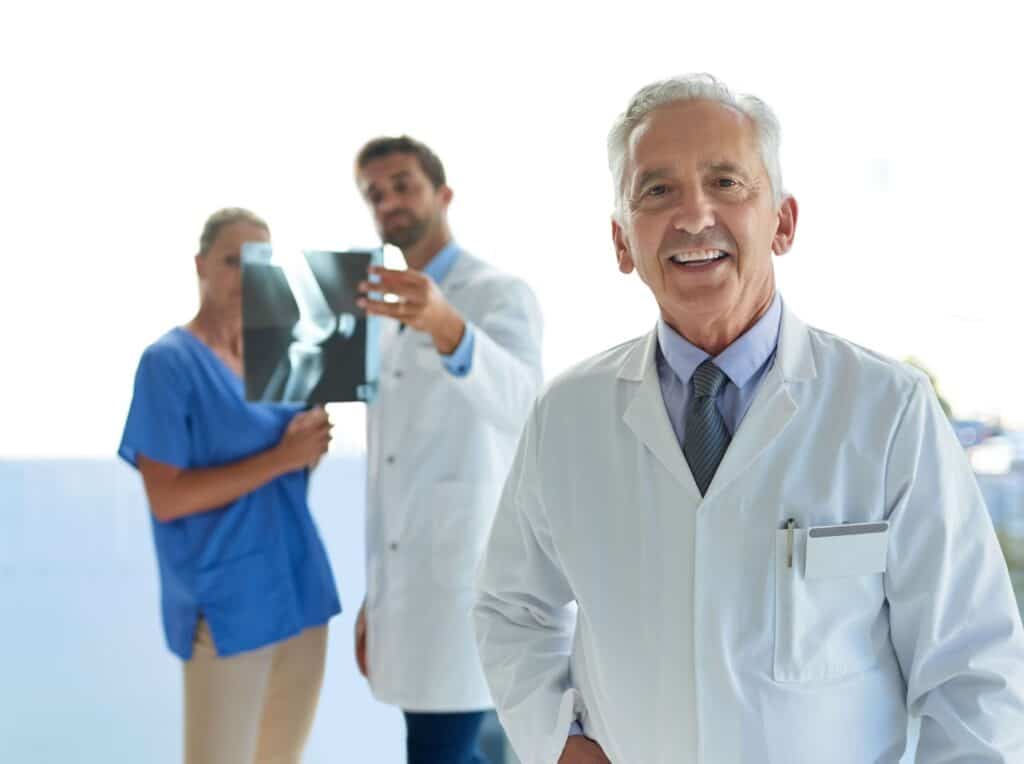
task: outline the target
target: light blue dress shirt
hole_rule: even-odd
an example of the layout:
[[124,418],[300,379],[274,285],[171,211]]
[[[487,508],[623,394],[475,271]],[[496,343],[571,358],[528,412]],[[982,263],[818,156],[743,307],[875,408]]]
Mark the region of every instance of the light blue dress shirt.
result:
[[[754,325],[712,360],[727,375],[728,381],[719,392],[716,402],[730,435],[734,435],[754,399],[760,382],[774,357],[778,341],[782,310],[781,298],[777,292],[769,308]],[[694,372],[709,356],[680,335],[663,320],[659,320],[657,365],[660,385],[666,409],[681,449],[685,439],[685,423],[691,388],[690,381]]]
[[[780,329],[782,309],[781,298],[777,292],[769,308],[754,325],[712,360],[727,375],[728,381],[719,392],[716,403],[723,417],[730,436],[734,435],[755,397],[759,384],[775,356]],[[684,444],[686,413],[690,398],[690,381],[698,366],[711,356],[680,335],[660,318],[657,327],[658,339],[657,368],[664,404],[681,450]],[[583,731],[578,722],[573,721],[569,735],[582,735]]]
[[[461,377],[468,374],[472,366],[474,343],[474,327],[469,321],[465,321],[465,331],[459,344],[451,354],[440,354],[444,367],[454,376]],[[460,253],[460,249],[454,241],[450,241],[436,254],[424,268],[423,272],[435,282],[439,285],[452,269]]]

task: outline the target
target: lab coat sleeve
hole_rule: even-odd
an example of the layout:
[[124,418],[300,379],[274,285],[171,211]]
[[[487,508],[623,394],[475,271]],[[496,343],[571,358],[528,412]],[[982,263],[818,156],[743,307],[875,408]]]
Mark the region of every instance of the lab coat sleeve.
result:
[[570,680],[570,654],[575,621],[574,595],[555,549],[539,484],[537,422],[536,414],[527,421],[512,470],[506,484],[479,573],[473,616],[481,660],[499,717],[522,764],[555,764],[563,750],[572,721],[582,712],[582,704]]
[[984,502],[963,452],[927,382],[917,382],[893,433],[886,471],[886,498],[890,524],[885,590],[890,610],[891,636],[907,687],[907,702],[910,712],[922,719],[917,761],[932,764],[952,762],[1024,762],[1024,636],[1007,569]]
[[522,280],[507,278],[494,281],[490,288],[492,305],[482,320],[466,326],[473,326],[473,352],[468,372],[462,376],[449,375],[450,382],[471,404],[481,417],[489,419],[500,428],[518,433],[541,383],[542,376],[541,355],[542,318],[538,301],[530,288]]

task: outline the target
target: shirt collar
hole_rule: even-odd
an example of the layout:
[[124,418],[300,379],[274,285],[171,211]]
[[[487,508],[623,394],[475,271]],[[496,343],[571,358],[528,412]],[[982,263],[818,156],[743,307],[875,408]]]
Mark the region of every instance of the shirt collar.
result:
[[459,246],[452,240],[447,243],[426,265],[422,271],[436,283],[440,284],[450,271],[454,265],[459,253]]
[[[769,308],[753,326],[715,357],[714,362],[728,377],[737,388],[743,388],[765,364],[776,350],[779,334],[782,308],[780,295],[776,292]],[[671,369],[682,382],[688,383],[696,369],[709,356],[706,352],[695,346],[670,327],[663,319],[659,319],[657,329],[659,349]]]

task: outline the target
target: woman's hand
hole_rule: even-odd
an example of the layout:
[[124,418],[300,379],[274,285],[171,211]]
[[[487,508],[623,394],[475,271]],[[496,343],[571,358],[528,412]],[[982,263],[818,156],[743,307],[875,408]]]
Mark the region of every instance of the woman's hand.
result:
[[293,417],[275,450],[277,456],[285,472],[315,467],[328,448],[331,438],[331,424],[323,407],[318,406],[308,411],[300,412]]
[[153,513],[160,522],[168,522],[194,514],[219,508],[287,473],[314,466],[326,450],[331,438],[331,425],[323,408],[319,407],[294,416],[278,444],[253,456],[217,467],[183,468],[153,460],[140,453],[136,459]]

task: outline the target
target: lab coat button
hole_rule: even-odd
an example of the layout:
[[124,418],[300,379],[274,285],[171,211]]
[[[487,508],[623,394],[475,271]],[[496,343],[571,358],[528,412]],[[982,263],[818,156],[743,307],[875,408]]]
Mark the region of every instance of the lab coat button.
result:
[[390,455],[386,457],[386,463],[390,465],[395,463],[396,459],[394,455]]
[[401,379],[404,373],[400,370],[395,370],[394,373],[394,377],[397,379]]
[[390,550],[395,551],[399,548],[397,542],[391,542],[389,545]]

